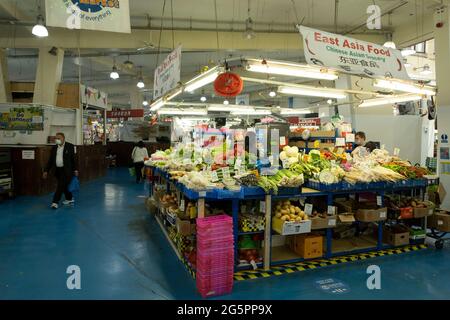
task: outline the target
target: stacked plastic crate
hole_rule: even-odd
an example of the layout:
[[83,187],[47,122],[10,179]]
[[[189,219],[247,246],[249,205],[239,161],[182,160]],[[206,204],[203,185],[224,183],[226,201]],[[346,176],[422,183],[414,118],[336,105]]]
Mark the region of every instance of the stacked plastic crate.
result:
[[233,285],[234,261],[233,221],[231,217],[226,215],[221,215],[210,217],[197,219],[197,260],[196,277],[197,287],[202,297],[206,297],[217,296],[231,293]]

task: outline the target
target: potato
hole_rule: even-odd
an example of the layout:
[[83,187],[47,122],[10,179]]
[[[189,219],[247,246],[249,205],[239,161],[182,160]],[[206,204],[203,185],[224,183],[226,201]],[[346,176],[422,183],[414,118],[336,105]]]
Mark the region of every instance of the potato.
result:
[[294,220],[297,222],[303,221],[302,220],[302,218],[300,217],[298,217]]
[[293,214],[297,213],[296,212],[295,209],[291,207],[290,209],[290,213]]
[[281,220],[284,221],[288,220],[287,216],[283,216],[282,215]]
[[290,218],[292,219],[296,219],[298,217],[294,214],[290,214]]
[[299,207],[295,207],[294,209],[296,214],[297,214],[301,213],[301,209]]
[[282,216],[282,214],[278,212],[278,214],[277,212],[275,216],[278,218],[281,218]]

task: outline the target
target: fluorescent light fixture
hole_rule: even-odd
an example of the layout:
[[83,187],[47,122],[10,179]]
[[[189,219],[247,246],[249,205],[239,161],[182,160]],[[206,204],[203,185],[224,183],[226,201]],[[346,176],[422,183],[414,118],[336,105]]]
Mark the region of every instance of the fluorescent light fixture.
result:
[[250,106],[242,105],[227,105],[213,104],[208,107],[208,111],[225,111],[225,112],[245,110],[253,111],[255,110],[254,107]]
[[148,101],[144,100],[142,104],[144,105],[142,106],[148,106],[149,102],[148,104]]
[[223,103],[225,105],[229,105],[229,101],[228,100],[224,100]]
[[44,24],[43,18],[40,14],[37,18],[37,24],[35,25],[34,26],[32,30],[32,34],[38,37],[48,37],[48,31],[45,25]]
[[276,97],[277,93],[274,91],[270,91],[269,94],[269,96],[273,98],[274,97]]
[[163,99],[159,99],[157,100],[150,105],[150,111],[154,112],[158,110],[165,105],[165,101]]
[[333,100],[332,99],[328,99],[327,102],[327,104],[332,105],[333,104]]
[[386,98],[380,98],[364,100],[359,106],[360,107],[370,107],[386,105],[400,103],[405,102],[409,102],[421,100],[424,97],[420,95],[405,95],[403,96],[398,96]]
[[193,93],[195,90],[207,85],[213,82],[221,72],[221,68],[215,67],[206,72],[201,74],[189,81],[185,84],[185,91]]
[[347,98],[347,94],[343,91],[334,89],[326,89],[314,88],[281,86],[278,88],[278,92],[283,94],[290,95],[309,96],[326,98],[343,99]]
[[177,90],[173,93],[167,97],[166,101],[170,101],[171,100],[183,92],[183,91],[181,88]]
[[398,81],[392,80],[375,80],[374,82],[374,86],[376,87],[388,89],[410,93],[426,95],[436,95],[436,91],[431,87],[412,84],[410,84]]
[[201,102],[206,102],[207,100],[208,99],[204,96],[203,95],[200,99]]
[[207,115],[207,110],[205,109],[177,109],[171,108],[173,109],[165,108],[158,111],[159,116],[160,115]]
[[337,73],[328,70],[324,68],[318,68],[300,64],[283,62],[279,61],[275,61],[255,59],[248,60],[247,67],[246,67],[248,71],[262,73],[274,74],[297,77],[306,78],[318,79],[323,80],[336,80],[338,77]]
[[402,50],[401,51],[402,56],[406,57],[412,55],[416,53],[416,52],[412,47],[410,48],[406,48]]
[[280,112],[281,115],[295,115],[308,114],[312,112],[308,109],[300,109],[283,108]]
[[137,87],[141,89],[145,87],[145,83],[143,82],[143,78],[141,78],[143,77],[139,78],[139,80],[137,84]]
[[255,109],[257,110],[245,110],[233,111],[232,110],[231,115],[253,115],[257,116],[262,115],[270,115],[272,114],[270,110],[261,110]]
[[110,74],[110,78],[114,80],[119,79],[119,76],[120,78],[118,71],[117,73],[117,69],[116,66],[113,66],[113,69],[111,73]]

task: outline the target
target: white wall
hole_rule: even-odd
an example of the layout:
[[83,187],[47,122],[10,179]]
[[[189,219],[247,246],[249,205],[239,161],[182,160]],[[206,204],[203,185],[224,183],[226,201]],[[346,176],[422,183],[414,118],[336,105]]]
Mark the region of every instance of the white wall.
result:
[[[47,144],[48,136],[53,136],[58,132],[62,132],[66,135],[66,140],[72,143],[76,143],[76,114],[75,110],[52,107],[44,107],[44,131],[31,131],[29,135],[28,132],[21,133],[21,131],[12,131],[0,130],[0,144],[7,145],[15,145],[19,144],[26,145],[43,145]],[[0,105],[0,112],[9,112],[9,108],[19,105],[9,104]]]
[[[415,115],[395,116],[391,113],[390,115],[376,114],[359,114],[357,113],[355,117],[356,124],[353,128],[357,131],[364,131],[367,137],[367,141],[379,141],[392,155],[394,148],[400,148],[400,158],[407,159],[414,164],[421,162],[421,135],[422,121],[420,117]],[[385,108],[389,108],[387,105]]]

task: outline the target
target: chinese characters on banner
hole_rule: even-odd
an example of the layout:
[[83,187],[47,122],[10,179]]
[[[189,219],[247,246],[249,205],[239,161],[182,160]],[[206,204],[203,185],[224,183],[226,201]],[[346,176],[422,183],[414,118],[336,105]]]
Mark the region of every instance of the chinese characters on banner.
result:
[[400,51],[375,44],[355,39],[302,26],[297,26],[303,37],[304,51],[307,63],[312,65],[328,67],[345,72],[372,77],[388,77],[400,79],[409,80],[409,77],[403,63],[403,58]]

